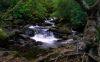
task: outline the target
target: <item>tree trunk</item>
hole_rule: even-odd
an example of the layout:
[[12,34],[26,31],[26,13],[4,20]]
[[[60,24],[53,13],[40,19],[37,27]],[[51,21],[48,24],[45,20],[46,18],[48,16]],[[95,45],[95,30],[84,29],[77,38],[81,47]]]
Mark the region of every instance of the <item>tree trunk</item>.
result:
[[[82,10],[86,12],[87,14],[87,23],[85,27],[84,32],[83,41],[87,43],[91,43],[87,45],[90,45],[93,50],[94,50],[94,48],[97,53],[96,49],[97,51],[98,46],[97,45],[98,43],[96,41],[96,27],[100,25],[100,0],[96,0],[96,2],[91,6],[90,6],[83,0],[74,0],[77,1],[80,5]],[[93,52],[94,52],[95,51],[93,51]]]

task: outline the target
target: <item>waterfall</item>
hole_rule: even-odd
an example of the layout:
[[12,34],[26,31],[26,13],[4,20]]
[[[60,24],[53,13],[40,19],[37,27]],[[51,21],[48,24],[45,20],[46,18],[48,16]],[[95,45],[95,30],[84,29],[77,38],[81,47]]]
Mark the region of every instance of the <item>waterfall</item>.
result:
[[[46,25],[46,26],[43,25],[43,26],[40,26],[37,24],[37,25],[30,25],[28,28],[31,30],[32,30],[32,33],[34,31],[34,36],[30,36],[30,39],[32,39],[35,40],[38,43],[40,44],[38,46],[42,47],[42,48],[48,48],[48,47],[51,47],[54,48],[56,47],[63,44],[62,44],[71,43],[73,42],[73,39],[72,38],[71,39],[63,40],[62,39],[59,39],[55,37],[52,31],[49,30],[50,28],[55,27],[55,24],[54,21],[56,18],[51,18],[46,20],[46,19],[44,23],[49,24],[49,25]],[[73,35],[75,35],[76,32],[75,31],[72,31]],[[31,32],[28,32],[30,34]],[[39,42],[40,42],[40,43]],[[42,43],[42,44],[41,43]]]
[[37,42],[40,41],[44,43],[52,44],[57,40],[59,39],[55,38],[53,32],[49,31],[49,29],[47,28],[36,26],[30,26],[29,28],[36,30],[35,31],[35,36],[29,38],[36,40]]

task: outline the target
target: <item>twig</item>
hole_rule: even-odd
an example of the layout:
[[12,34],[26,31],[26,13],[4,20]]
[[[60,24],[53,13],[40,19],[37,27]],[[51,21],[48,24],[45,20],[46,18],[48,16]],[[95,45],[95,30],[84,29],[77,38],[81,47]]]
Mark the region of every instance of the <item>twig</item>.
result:
[[34,62],[38,62],[43,60],[52,55],[57,53],[58,52],[55,52],[51,53],[47,54],[49,55],[39,57],[39,58],[34,61]]

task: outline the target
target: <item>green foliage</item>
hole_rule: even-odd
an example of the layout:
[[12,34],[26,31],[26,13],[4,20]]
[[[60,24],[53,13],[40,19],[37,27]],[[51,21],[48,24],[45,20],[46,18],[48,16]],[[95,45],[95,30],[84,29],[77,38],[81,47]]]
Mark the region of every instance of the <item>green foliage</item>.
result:
[[53,0],[53,5],[54,3],[53,8],[54,6],[54,11],[52,15],[55,16],[63,18],[70,18],[70,13],[71,13],[70,9],[71,11],[71,6],[72,0]]
[[89,6],[93,5],[96,0],[84,0],[89,4],[87,5],[91,5]]
[[4,11],[4,9],[6,9],[10,6],[10,2],[11,0],[8,1],[4,0],[0,0],[0,12]]
[[[71,22],[73,26],[84,26],[86,23],[86,13],[82,11],[79,4],[77,4],[77,2],[73,0],[73,4],[70,6],[72,6],[71,13]],[[96,1],[94,0],[84,0],[89,4],[87,5],[91,5]]]
[[44,0],[44,2],[43,3],[47,11],[46,12],[46,16],[49,17],[50,17],[52,12],[53,12],[53,7],[52,0]]
[[77,1],[71,0],[53,0],[54,5],[54,9],[53,16],[55,16],[67,19],[66,22],[67,20],[70,21],[73,26],[80,26],[78,25],[83,26],[85,22],[85,18],[86,14],[82,11],[80,7],[76,2]]
[[20,7],[18,7],[14,10],[12,15],[17,18],[20,18],[24,16],[30,17],[35,16],[33,15],[43,18],[41,17],[45,17],[45,14],[46,10],[42,3],[42,0],[29,0],[25,1],[18,6]]
[[79,5],[74,1],[73,2],[72,9],[70,10],[71,12],[71,20],[70,20],[72,24],[72,25],[77,27],[78,26],[84,26],[86,22],[85,16],[86,18],[86,13],[82,11]]
[[[2,11],[6,11],[4,12],[8,14],[5,14],[8,15],[4,18],[8,18],[12,16],[12,18],[16,19],[17,17],[17,19],[22,18],[28,17],[35,18],[35,17],[40,18],[45,18],[47,13],[47,10],[44,3],[46,1],[44,0],[10,0],[6,2],[10,2],[6,4],[5,5],[6,1],[5,0],[1,0],[0,3],[3,3],[1,4],[0,5],[0,11],[2,8]],[[4,7],[6,9],[3,9]],[[8,7],[5,7],[6,6]],[[5,16],[6,15],[4,15],[4,16]]]
[[0,12],[4,12],[9,8],[13,7],[16,3],[17,2],[20,0],[0,0]]
[[[1,11],[6,12],[8,13],[4,15],[6,15],[6,17],[1,19],[7,19],[5,18],[9,17],[7,18],[11,20],[11,18],[14,19],[18,19],[31,18],[35,20],[38,19],[43,19],[47,17],[50,17],[50,15],[53,16],[58,17],[63,19],[67,19],[64,21],[70,21],[73,26],[83,26],[85,23],[85,19],[86,15],[85,12],[82,11],[80,7],[81,6],[77,4],[75,0],[0,0],[0,7],[1,13],[3,12]],[[93,4],[95,0],[86,0],[87,4],[88,2],[90,6],[91,5]],[[2,16],[2,14],[0,15]],[[20,2],[21,1],[23,2]]]
[[19,4],[19,5],[12,13],[12,15],[16,18],[20,18],[24,15],[31,16],[32,14],[31,15],[32,11],[30,11],[31,9],[30,10],[31,6],[31,3],[30,5],[31,1],[29,0],[27,1]]

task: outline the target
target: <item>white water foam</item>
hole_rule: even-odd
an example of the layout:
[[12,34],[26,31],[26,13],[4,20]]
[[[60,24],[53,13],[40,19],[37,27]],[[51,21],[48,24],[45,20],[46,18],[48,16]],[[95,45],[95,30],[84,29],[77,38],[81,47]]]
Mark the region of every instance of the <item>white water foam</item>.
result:
[[30,29],[34,29],[35,31],[35,36],[29,38],[32,39],[33,39],[37,41],[38,43],[38,41],[41,42],[49,44],[52,44],[59,39],[55,38],[52,32],[48,31],[48,28],[45,29],[41,27],[40,29],[39,26],[29,26]]
[[35,41],[40,41],[44,43],[52,44],[56,41],[59,40],[53,37],[54,36],[49,36],[47,37],[43,35],[39,34],[38,34],[33,37],[29,37],[32,39],[37,40]]

